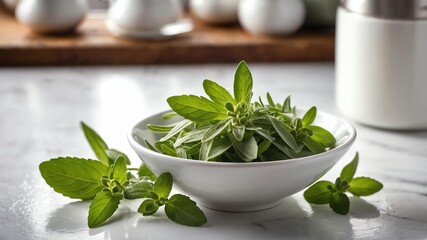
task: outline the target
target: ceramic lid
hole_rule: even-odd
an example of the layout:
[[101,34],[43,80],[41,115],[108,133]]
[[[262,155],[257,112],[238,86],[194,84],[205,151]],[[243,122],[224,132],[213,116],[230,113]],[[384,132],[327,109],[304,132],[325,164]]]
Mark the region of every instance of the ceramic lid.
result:
[[344,8],[352,12],[374,17],[388,19],[406,19],[410,20],[421,19],[427,19],[427,0],[342,0],[341,5]]

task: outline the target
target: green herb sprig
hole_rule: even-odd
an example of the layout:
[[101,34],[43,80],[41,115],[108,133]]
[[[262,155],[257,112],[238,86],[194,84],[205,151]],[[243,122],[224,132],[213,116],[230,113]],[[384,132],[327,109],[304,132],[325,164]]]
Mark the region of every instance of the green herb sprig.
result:
[[[163,173],[157,178],[143,163],[139,169],[127,168],[130,162],[128,157],[123,153],[114,149],[109,149],[106,143],[95,131],[85,124],[81,123],[82,129],[98,160],[69,157],[60,157],[40,163],[39,169],[47,184],[57,192],[71,198],[85,200],[93,200],[89,208],[88,221],[88,226],[92,228],[100,226],[114,214],[123,199],[133,200],[138,199],[145,199],[141,204],[138,210],[142,215],[147,216],[154,214],[161,206],[165,206],[165,211],[168,218],[179,224],[190,226],[203,226],[207,221],[206,217],[201,209],[187,196],[180,194],[175,194],[169,198],[173,183],[173,179],[171,173]],[[138,177],[134,176],[130,171],[138,170]]]
[[164,135],[153,145],[146,141],[147,147],[163,154],[182,158],[221,162],[253,162],[282,160],[303,157],[324,152],[335,147],[336,139],[330,132],[319,126],[313,125],[317,114],[317,107],[312,107],[300,119],[296,114],[296,108],[291,106],[291,98],[287,97],[282,104],[274,102],[272,96],[267,92],[267,105],[261,100],[251,103],[253,84],[252,74],[243,60],[237,68],[234,79],[234,96],[223,87],[210,80],[203,81],[203,87],[209,99],[203,96],[188,95],[172,96],[166,100],[174,112],[166,115],[168,118],[178,115],[185,119],[170,125],[160,125],[148,124],[147,129]]
[[330,208],[335,212],[342,215],[348,214],[350,207],[350,201],[345,192],[349,192],[355,196],[359,197],[362,196],[369,196],[379,191],[383,188],[383,184],[374,179],[366,177],[359,177],[353,178],[357,169],[359,159],[359,155],[357,152],[354,158],[348,165],[346,165],[339,176],[334,183],[322,180],[317,182],[308,188],[304,193],[304,198],[310,203],[320,205],[329,204]]

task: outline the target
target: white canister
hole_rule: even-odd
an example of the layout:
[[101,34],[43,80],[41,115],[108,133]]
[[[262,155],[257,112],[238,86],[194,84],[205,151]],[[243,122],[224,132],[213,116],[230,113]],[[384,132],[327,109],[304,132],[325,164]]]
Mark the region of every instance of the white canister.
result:
[[245,30],[256,35],[288,35],[295,32],[303,25],[305,17],[305,8],[302,0],[241,0],[239,5],[238,16],[240,22]]
[[17,6],[16,12],[16,16],[19,22],[25,25],[35,32],[46,33],[60,33],[72,31],[81,23],[85,16],[87,11],[87,4],[85,0],[20,0]]
[[360,123],[382,128],[406,130],[427,128],[427,2],[423,0],[372,0],[368,1],[350,0],[344,0],[338,10],[336,60],[336,100],[339,110],[346,116]]
[[198,18],[208,23],[215,24],[228,24],[237,22],[237,13],[240,0],[190,0],[190,8],[192,13]]

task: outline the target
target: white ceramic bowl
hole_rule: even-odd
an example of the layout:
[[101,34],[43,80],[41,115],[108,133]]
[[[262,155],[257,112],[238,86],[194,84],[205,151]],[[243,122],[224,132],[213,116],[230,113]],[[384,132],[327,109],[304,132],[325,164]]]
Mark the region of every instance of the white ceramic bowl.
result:
[[174,186],[193,197],[197,199],[198,203],[206,207],[218,210],[239,212],[254,211],[265,209],[278,205],[282,199],[306,188],[321,177],[332,168],[337,161],[347,152],[355,140],[356,132],[353,126],[347,122],[333,115],[319,112],[315,124],[323,127],[332,132],[337,140],[337,147],[325,153],[297,159],[267,162],[245,163],[233,163],[211,162],[183,159],[160,154],[149,149],[145,146],[143,139],[147,139],[151,144],[162,136],[146,129],[147,123],[156,124],[169,124],[179,119],[167,120],[162,119],[163,112],[144,119],[133,127],[128,136],[129,143],[145,164],[155,173],[170,172],[174,178]]

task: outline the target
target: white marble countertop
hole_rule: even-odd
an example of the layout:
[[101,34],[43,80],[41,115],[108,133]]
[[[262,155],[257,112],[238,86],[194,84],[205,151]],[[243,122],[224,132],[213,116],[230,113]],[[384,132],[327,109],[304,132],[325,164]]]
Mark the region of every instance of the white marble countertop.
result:
[[[86,220],[89,203],[71,200],[56,193],[47,186],[38,171],[38,163],[57,156],[70,156],[94,157],[79,128],[79,121],[83,120],[97,130],[110,145],[129,154],[137,167],[139,160],[128,145],[126,135],[134,123],[146,116],[168,108],[165,99],[170,95],[186,93],[202,94],[201,81],[207,77],[231,88],[235,65],[201,65],[195,66],[96,67],[83,68],[0,68],[0,239],[224,239],[411,239],[427,239],[427,132],[389,132],[356,125],[358,137],[353,148],[323,179],[333,180],[345,164],[350,161],[356,150],[360,151],[361,159],[357,175],[368,175],[382,181],[385,187],[379,194],[361,199],[352,198],[349,216],[341,216],[333,213],[328,206],[312,206],[305,202],[301,192],[283,200],[282,204],[269,210],[251,213],[227,213],[204,209],[209,222],[201,228],[184,227],[170,222],[162,212],[152,217],[143,217],[135,212],[139,201],[127,202],[119,209],[119,213],[105,226],[94,229],[87,229]],[[316,104],[321,111],[337,113],[334,101],[334,70],[332,64],[251,64],[255,82],[255,97],[269,90],[277,100],[291,94],[297,106],[308,107]]]

